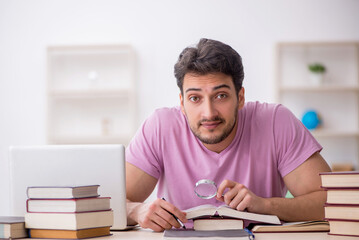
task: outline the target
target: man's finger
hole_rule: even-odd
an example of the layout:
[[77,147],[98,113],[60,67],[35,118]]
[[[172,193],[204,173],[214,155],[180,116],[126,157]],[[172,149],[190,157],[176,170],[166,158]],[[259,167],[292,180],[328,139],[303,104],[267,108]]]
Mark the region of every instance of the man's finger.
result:
[[164,209],[160,209],[157,213],[159,216],[173,226],[177,228],[181,227],[181,226],[178,222],[174,217],[173,215],[168,212],[168,211]]
[[225,189],[228,188],[233,188],[236,184],[236,182],[229,180],[223,180],[219,186],[217,190],[217,196],[215,197],[220,198],[221,198],[223,194]]
[[172,204],[164,200],[163,199],[160,206],[169,213],[174,215],[175,216],[180,220],[183,222],[187,222],[186,213],[183,212],[176,207]]
[[172,228],[172,225],[160,216],[158,214],[154,214],[153,218],[152,216],[152,221],[157,224],[164,229],[168,229]]

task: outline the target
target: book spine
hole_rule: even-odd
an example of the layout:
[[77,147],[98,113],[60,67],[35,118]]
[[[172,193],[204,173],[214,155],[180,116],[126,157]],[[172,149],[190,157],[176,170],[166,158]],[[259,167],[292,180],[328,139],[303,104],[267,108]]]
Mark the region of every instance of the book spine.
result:
[[333,221],[348,222],[359,222],[359,220],[349,219],[341,219],[329,218],[325,218],[323,219],[330,222]]
[[359,189],[359,187],[326,187],[322,186],[320,187],[327,191],[330,190],[335,190],[333,191],[338,190],[345,190],[343,191],[347,190],[351,190],[358,191]]
[[322,172],[318,174],[320,175],[359,175],[359,171],[343,171],[339,172]]
[[29,207],[28,209],[29,200],[31,199],[27,199],[26,202],[26,212],[29,212]]
[[28,211],[28,213],[33,213],[48,214],[82,214],[96,212],[105,212],[112,211],[111,207],[110,209],[102,210],[87,211],[81,212],[38,212]]
[[30,187],[27,187],[26,192],[27,198],[29,199],[30,198],[29,195],[29,191]]
[[76,198],[28,198],[28,200],[37,201],[47,200],[56,201],[56,200],[59,201],[79,201],[89,199],[111,199],[111,197],[101,197],[97,196],[99,197],[92,197]]
[[344,236],[355,237],[359,237],[359,235],[354,235],[344,234],[330,233],[329,231],[328,235],[339,236]]
[[359,204],[341,204],[337,203],[339,204],[335,203],[325,203],[324,207],[355,207],[353,208],[358,207],[359,209]]

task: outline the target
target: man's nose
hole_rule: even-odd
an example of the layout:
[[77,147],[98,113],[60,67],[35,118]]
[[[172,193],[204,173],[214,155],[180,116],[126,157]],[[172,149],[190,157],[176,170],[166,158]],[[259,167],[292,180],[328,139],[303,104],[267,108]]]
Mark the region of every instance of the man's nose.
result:
[[217,116],[218,113],[214,105],[211,101],[207,100],[204,103],[202,116],[205,120],[206,119],[210,120]]

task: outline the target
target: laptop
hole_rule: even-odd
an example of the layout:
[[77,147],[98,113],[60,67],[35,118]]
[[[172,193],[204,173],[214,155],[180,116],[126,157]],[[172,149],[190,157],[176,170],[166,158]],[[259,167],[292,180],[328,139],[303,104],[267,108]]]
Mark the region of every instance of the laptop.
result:
[[126,229],[127,222],[126,211],[125,166],[125,149],[123,145],[108,144],[110,145],[56,145],[34,146],[16,146],[10,147],[10,211],[13,216],[23,216],[26,211],[26,202],[27,198],[26,191],[28,186],[63,186],[100,185],[98,190],[101,197],[111,197],[110,205],[114,213],[114,224],[110,230],[119,230]]

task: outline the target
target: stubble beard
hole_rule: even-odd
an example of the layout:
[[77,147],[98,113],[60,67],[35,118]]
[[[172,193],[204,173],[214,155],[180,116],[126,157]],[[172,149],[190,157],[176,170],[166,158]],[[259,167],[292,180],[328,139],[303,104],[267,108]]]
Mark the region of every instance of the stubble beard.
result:
[[[190,128],[193,133],[202,143],[207,144],[217,144],[221,142],[227,138],[231,133],[236,125],[238,113],[237,107],[234,113],[234,119],[233,124],[228,124],[230,125],[226,126],[222,133],[220,135],[209,137],[204,137],[199,130],[203,122],[212,121],[220,121],[220,124],[226,124],[226,123],[225,119],[218,117],[213,118],[215,119],[203,119],[196,124],[196,126],[190,125]],[[214,132],[215,130],[214,128],[213,130],[209,130],[209,132]]]

